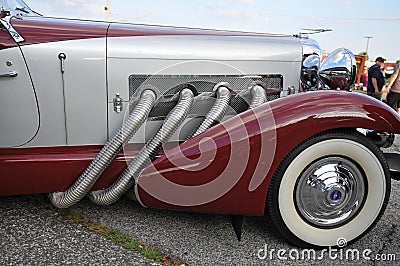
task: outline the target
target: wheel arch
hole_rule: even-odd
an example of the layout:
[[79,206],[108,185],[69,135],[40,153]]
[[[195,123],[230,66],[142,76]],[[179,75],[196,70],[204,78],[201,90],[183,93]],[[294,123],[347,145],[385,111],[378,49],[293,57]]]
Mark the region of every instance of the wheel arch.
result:
[[[282,161],[297,147],[309,139],[318,135],[322,135],[333,131],[342,130],[350,132],[356,132],[358,128],[400,134],[400,116],[393,111],[389,106],[368,96],[357,93],[338,91],[320,91],[301,94],[295,96],[291,99],[283,99],[271,103],[271,109],[274,114],[277,136],[277,147],[272,166],[265,179],[265,199],[266,199],[269,185],[272,178]],[[264,202],[264,210],[266,205],[266,200]]]

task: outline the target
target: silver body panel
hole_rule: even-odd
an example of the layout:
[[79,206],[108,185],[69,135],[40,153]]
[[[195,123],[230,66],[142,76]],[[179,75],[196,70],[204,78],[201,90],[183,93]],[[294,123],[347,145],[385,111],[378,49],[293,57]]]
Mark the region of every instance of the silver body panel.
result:
[[[37,136],[27,145],[32,146],[52,146],[67,145],[74,146],[79,145],[104,144],[107,139],[107,102],[105,69],[106,65],[105,53],[106,39],[88,39],[30,45],[22,48],[27,61],[28,67],[33,78],[33,82],[38,95],[40,113],[42,122]],[[61,73],[60,60],[58,56],[61,51],[67,55],[65,62],[65,73]]]
[[[18,80],[23,80],[26,85],[22,88],[28,92],[20,92],[15,95],[20,99],[16,104],[3,104],[4,99],[12,98],[13,92],[5,92],[2,86],[19,87],[6,83],[17,79],[0,80],[2,89],[1,100],[2,125],[7,121],[13,121],[19,125],[18,135],[14,130],[2,130],[1,147],[13,147],[17,146],[30,147],[53,146],[103,145],[121,124],[125,115],[129,100],[129,76],[134,75],[207,75],[238,75],[277,74],[283,76],[283,90],[292,87],[299,91],[299,79],[302,57],[302,44],[298,39],[287,37],[255,36],[232,36],[187,35],[183,36],[144,36],[103,38],[63,41],[20,46],[26,59],[26,67],[22,58],[14,58],[19,49],[15,48],[0,51],[2,57],[14,52],[14,57],[10,57],[19,73]],[[134,136],[133,142],[142,142],[154,133],[148,128],[157,128],[161,121],[151,121]],[[125,109],[120,113],[115,113],[113,105],[113,100],[117,93],[121,96]],[[11,116],[5,115],[18,105],[22,104],[24,111]],[[191,131],[183,129],[174,135],[172,140],[178,140]],[[64,63],[65,73],[61,71],[60,53],[65,53],[66,57]],[[191,117],[183,125],[190,123]],[[31,75],[33,87],[30,83]],[[38,100],[36,104],[35,92]],[[4,67],[0,66],[3,73]]]
[[236,74],[238,73],[247,74],[270,73],[283,75],[286,82],[283,86],[297,85],[302,57],[302,46],[298,39],[282,37],[216,36],[148,36],[143,37],[117,37],[108,39],[108,49],[107,53],[108,61],[109,91],[109,99],[119,92],[123,99],[128,99],[128,90],[125,84],[130,74],[144,74],[153,75],[157,74],[186,75]]
[[0,77],[0,114],[1,128],[0,147],[16,147],[21,146],[28,142],[35,137],[36,133],[39,128],[39,114],[35,92],[33,88],[29,74],[26,68],[24,60],[19,48],[18,47],[5,50],[0,52],[0,75],[14,71],[18,74],[14,77]]
[[[283,78],[283,89],[292,86],[298,91],[300,69],[302,57],[302,46],[298,39],[285,37],[221,36],[146,36],[144,37],[116,37],[108,39],[107,63],[108,79],[109,119],[109,135],[112,135],[122,122],[124,118],[124,112],[118,114],[113,112],[112,101],[116,94],[120,95],[125,102],[125,107],[129,99],[129,89],[128,82],[129,76],[133,74],[154,75],[237,75],[272,74],[281,74]],[[146,131],[141,128],[131,142],[142,142],[143,138],[147,139],[153,133],[147,130],[145,136],[139,133]],[[179,133],[175,133],[172,139],[177,141]],[[158,121],[147,122],[148,125],[153,123],[159,125]],[[180,135],[186,135],[183,131]]]

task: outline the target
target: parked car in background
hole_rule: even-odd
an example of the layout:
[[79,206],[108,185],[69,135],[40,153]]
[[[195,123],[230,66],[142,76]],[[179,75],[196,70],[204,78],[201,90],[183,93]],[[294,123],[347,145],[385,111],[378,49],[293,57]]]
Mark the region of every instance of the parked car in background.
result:
[[355,81],[357,71],[353,52],[343,48],[337,49],[320,64],[321,49],[315,41],[294,36],[115,23],[45,17],[34,12],[21,0],[4,0],[0,10],[0,195],[48,193],[52,203],[59,208],[69,208],[87,195],[96,204],[104,205],[113,203],[126,194],[146,207],[229,214],[239,238],[244,217],[267,214],[275,227],[290,242],[301,247],[334,246],[339,238],[355,241],[372,228],[384,212],[390,193],[391,177],[399,178],[398,154],[384,154],[380,149],[392,145],[395,134],[400,134],[400,117],[386,105],[365,95],[348,92]]

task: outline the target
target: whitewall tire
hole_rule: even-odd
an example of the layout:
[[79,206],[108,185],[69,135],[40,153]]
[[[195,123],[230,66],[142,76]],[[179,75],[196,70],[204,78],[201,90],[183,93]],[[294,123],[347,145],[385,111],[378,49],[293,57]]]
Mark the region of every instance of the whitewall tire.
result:
[[372,228],[380,218],[386,206],[390,191],[390,177],[386,162],[381,151],[364,136],[356,132],[346,130],[329,132],[315,136],[304,142],[294,149],[284,160],[275,174],[269,188],[267,206],[272,223],[285,238],[296,245],[304,247],[317,247],[336,246],[339,239],[344,239],[348,242],[356,240]]

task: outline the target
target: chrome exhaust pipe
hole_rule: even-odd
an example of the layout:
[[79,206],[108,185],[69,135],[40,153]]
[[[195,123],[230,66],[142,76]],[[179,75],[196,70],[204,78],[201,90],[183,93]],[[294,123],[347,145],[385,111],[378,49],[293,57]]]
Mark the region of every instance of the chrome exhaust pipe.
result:
[[142,149],[139,153],[133,160],[128,167],[110,187],[104,190],[92,191],[89,194],[90,201],[100,205],[106,205],[114,203],[116,201],[128,191],[137,180],[141,173],[151,162],[161,148],[163,144],[167,142],[186,118],[190,110],[194,97],[193,93],[189,88],[184,88],[180,93],[180,97],[177,104],[168,115],[164,121],[161,127],[154,136]]
[[223,82],[216,85],[213,90],[217,99],[216,100],[213,106],[207,114],[204,120],[189,138],[194,137],[202,133],[222,120],[226,113],[228,109],[231,95],[230,92],[230,86],[227,82]]
[[141,126],[147,118],[156,100],[156,96],[155,92],[149,89],[147,89],[142,92],[139,102],[128,118],[114,135],[112,139],[104,146],[96,157],[69,189],[64,192],[60,192],[50,193],[48,196],[53,205],[59,208],[68,208],[80,201],[90,190],[101,175],[108,167],[112,162],[121,150],[123,146],[127,143]]
[[265,92],[264,88],[259,85],[255,85],[250,88],[251,100],[250,104],[249,105],[249,109],[253,109],[261,105],[267,101]]

